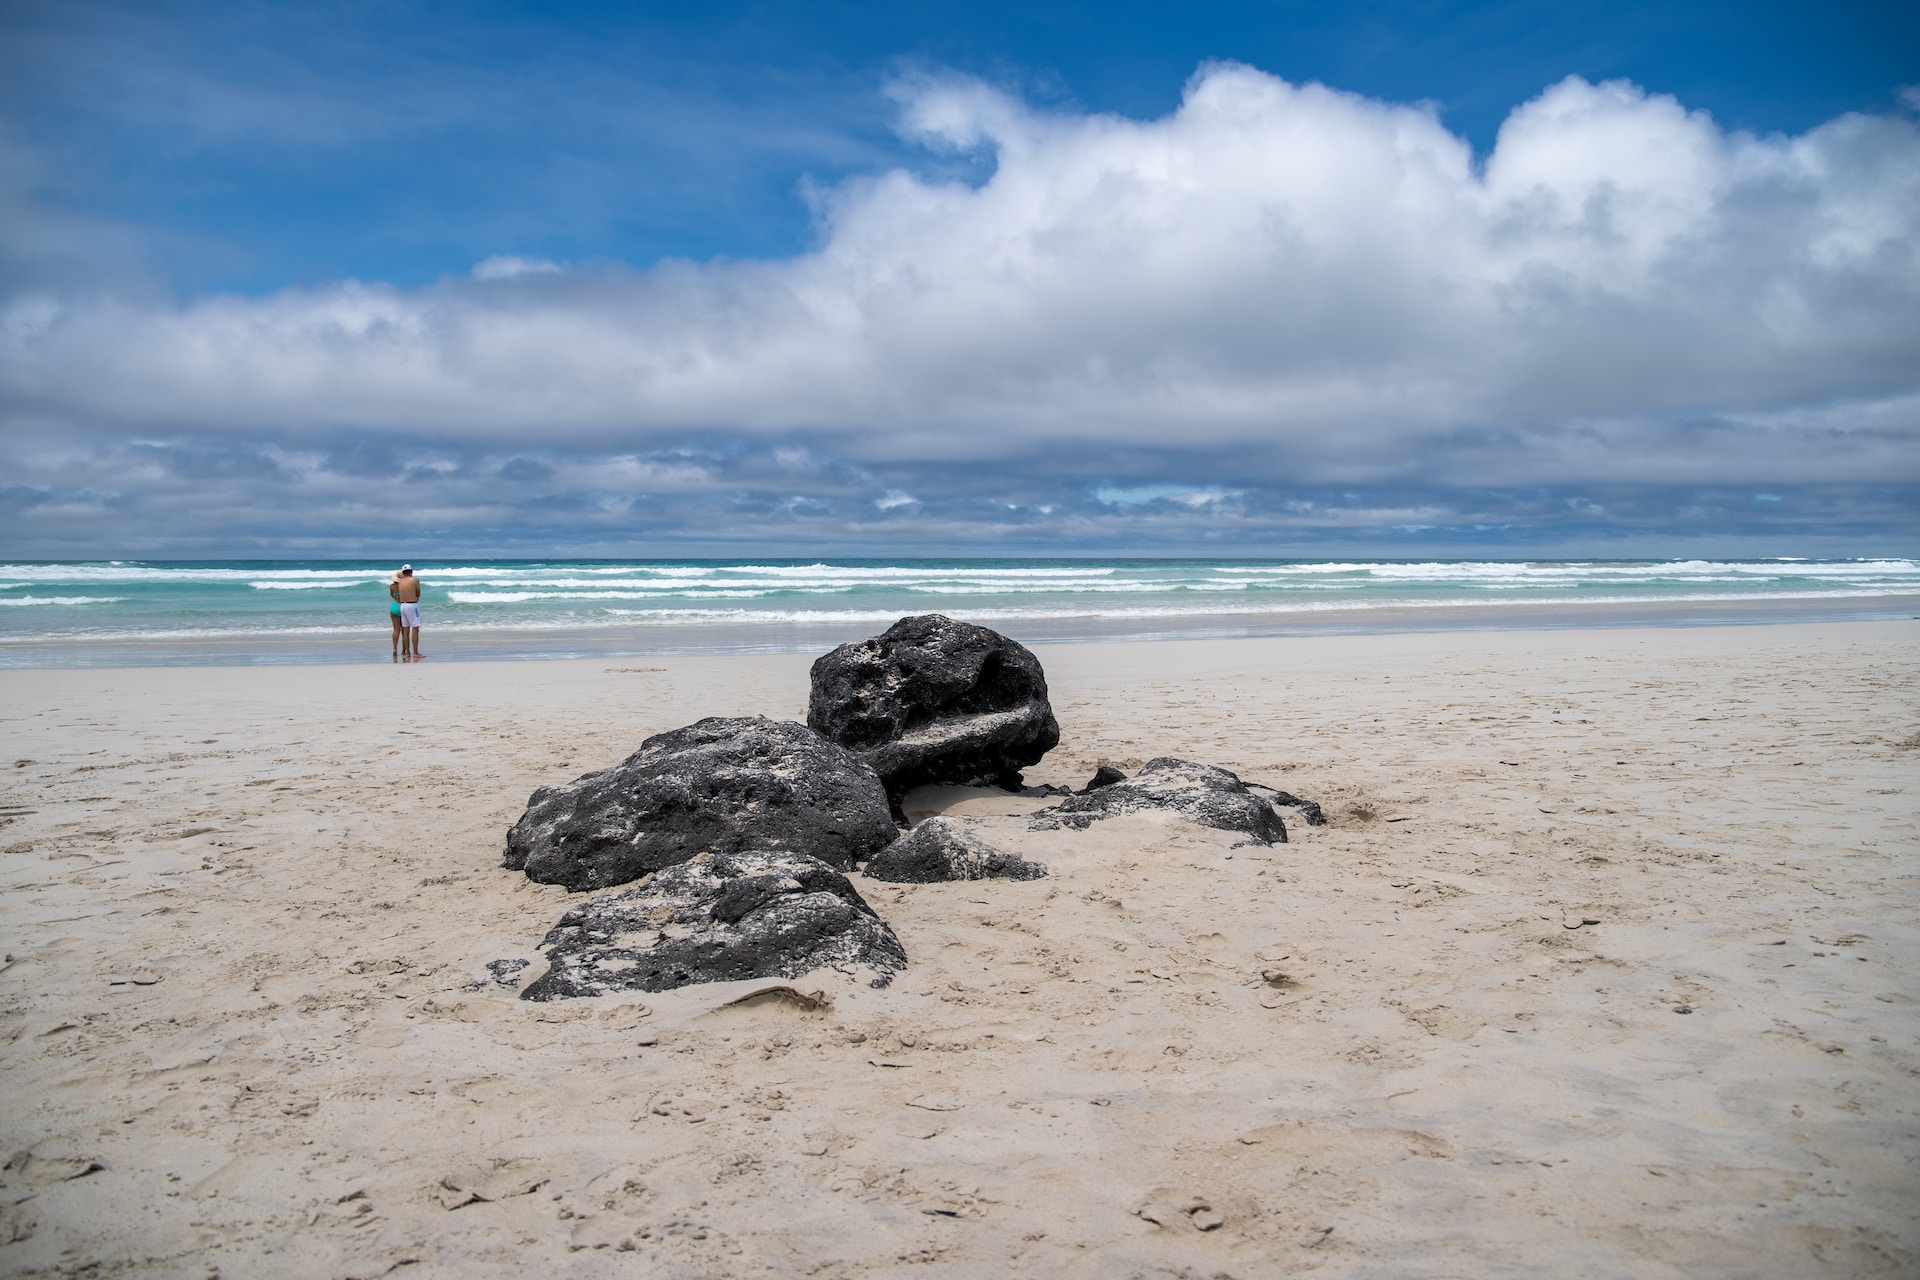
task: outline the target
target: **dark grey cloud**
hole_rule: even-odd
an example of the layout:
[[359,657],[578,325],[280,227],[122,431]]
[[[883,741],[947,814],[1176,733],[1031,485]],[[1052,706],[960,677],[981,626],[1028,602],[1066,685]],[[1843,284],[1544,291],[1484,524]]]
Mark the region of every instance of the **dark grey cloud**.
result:
[[[1096,457],[1057,467],[1011,467],[993,460],[945,464],[934,472],[906,465],[852,466],[815,447],[688,443],[656,454],[604,454],[563,449],[504,455],[422,439],[330,439],[304,451],[216,439],[86,445],[0,453],[0,465],[39,482],[0,487],[0,544],[9,556],[346,554],[425,546],[440,554],[785,554],[897,554],[914,549],[982,554],[1071,554],[1128,547],[1197,554],[1339,554],[1342,547],[1380,554],[1538,554],[1649,554],[1680,545],[1723,553],[1838,552],[1886,548],[1890,531],[1911,537],[1920,485],[1779,484],[1770,491],[1728,484],[1354,485],[1209,480],[1232,472],[1232,458],[1166,451],[1126,477],[1100,473]],[[381,470],[366,463],[388,451],[413,461]]]

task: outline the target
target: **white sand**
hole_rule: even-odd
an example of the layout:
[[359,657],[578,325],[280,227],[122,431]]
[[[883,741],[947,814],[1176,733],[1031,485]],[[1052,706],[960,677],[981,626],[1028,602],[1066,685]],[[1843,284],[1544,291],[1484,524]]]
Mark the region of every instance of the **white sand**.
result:
[[481,981],[492,958],[526,956],[569,899],[498,868],[500,838],[533,789],[618,760],[648,734],[710,714],[802,715],[807,657],[0,674],[5,811],[0,1240],[5,1275],[318,1276],[808,1276],[1696,1276],[1913,1274],[1920,1261],[1920,945],[1916,623],[1822,625],[1043,647],[1066,739],[1029,780],[1078,784],[1104,759],[1128,768],[1163,753],[1220,764],[1326,804],[1333,823],[1268,850],[1179,823],[1113,819],[1079,835],[994,820],[994,837],[1055,869],[1046,881],[900,887],[855,880],[903,940],[912,964],[886,991],[810,977],[832,1008],[720,1004],[734,988],[535,1006]]

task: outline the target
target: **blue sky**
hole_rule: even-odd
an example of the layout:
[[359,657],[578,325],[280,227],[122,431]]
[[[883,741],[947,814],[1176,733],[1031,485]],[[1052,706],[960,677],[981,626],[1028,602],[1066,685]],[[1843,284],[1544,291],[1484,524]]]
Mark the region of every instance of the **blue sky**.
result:
[[1878,553],[1920,550],[1920,141],[1920,9],[1892,4],[452,5],[43,4],[0,10],[0,546],[9,555],[360,553],[401,539],[442,552],[1053,552]]

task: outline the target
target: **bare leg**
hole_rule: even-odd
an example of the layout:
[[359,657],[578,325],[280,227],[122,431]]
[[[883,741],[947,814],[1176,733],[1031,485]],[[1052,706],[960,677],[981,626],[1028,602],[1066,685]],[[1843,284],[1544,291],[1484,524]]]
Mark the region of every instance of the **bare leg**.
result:
[[420,648],[420,628],[417,626],[409,628],[412,654],[416,660],[424,656]]
[[402,628],[399,615],[390,613],[392,636],[392,655],[396,660],[399,655],[402,632]]

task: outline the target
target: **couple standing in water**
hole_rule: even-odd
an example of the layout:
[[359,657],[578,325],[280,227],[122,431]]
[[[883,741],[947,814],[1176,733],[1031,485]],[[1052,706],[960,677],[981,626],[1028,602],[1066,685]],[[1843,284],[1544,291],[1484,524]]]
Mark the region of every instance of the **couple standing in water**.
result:
[[411,564],[403,564],[390,581],[389,592],[391,599],[390,611],[394,660],[416,660],[425,656],[420,648],[420,602],[423,583],[413,575]]

